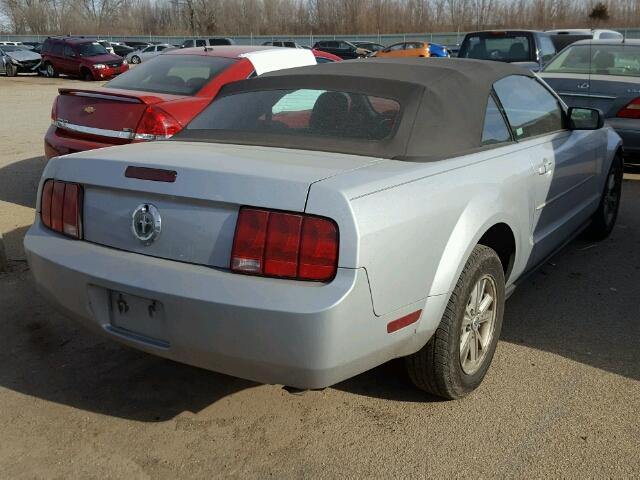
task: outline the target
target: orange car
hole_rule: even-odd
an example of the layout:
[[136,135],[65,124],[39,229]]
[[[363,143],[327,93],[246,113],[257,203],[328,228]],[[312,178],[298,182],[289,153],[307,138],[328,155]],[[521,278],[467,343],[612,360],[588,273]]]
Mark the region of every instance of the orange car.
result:
[[376,52],[375,57],[448,57],[449,53],[446,47],[440,45],[427,42],[400,42],[392,45],[380,51]]

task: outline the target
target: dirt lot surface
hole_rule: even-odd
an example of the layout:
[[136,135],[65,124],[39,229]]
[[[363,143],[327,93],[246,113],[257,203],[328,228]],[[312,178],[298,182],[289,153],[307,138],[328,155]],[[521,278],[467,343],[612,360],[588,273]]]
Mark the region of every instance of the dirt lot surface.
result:
[[276,385],[260,385],[156,358],[121,346],[88,332],[56,312],[36,293],[21,246],[22,238],[33,217],[36,185],[43,166],[42,142],[57,87],[75,85],[75,81],[23,77],[18,79],[0,78],[0,231],[5,234],[11,271],[0,275],[0,478],[201,478],[232,477],[262,478],[409,477],[544,477],[631,478],[640,476],[640,175],[626,175],[619,225],[609,239],[598,244],[575,241],[518,289],[507,304],[502,337],[490,372],[479,390],[463,401],[441,402],[411,388],[398,360],[325,390],[295,395]]

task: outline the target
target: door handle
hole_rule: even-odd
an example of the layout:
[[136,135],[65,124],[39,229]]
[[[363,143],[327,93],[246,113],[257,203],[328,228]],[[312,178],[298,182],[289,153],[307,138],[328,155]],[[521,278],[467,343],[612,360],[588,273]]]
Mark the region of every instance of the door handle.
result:
[[544,175],[551,172],[553,169],[553,162],[549,160],[545,159],[542,164],[538,167],[538,174],[540,175]]

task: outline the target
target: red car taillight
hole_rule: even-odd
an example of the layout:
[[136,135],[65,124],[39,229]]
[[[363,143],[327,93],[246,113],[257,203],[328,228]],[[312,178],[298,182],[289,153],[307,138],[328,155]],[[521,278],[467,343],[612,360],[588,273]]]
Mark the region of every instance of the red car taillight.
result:
[[145,111],[137,127],[134,138],[137,140],[156,140],[169,138],[180,131],[182,128],[178,121],[166,112],[154,106],[149,106]]
[[65,182],[49,179],[44,184],[41,196],[41,221],[47,227],[55,231],[76,239],[81,239],[81,220],[82,190],[79,184]]
[[640,98],[636,98],[624,107],[617,113],[617,117],[622,118],[627,118],[640,119]]
[[56,97],[53,102],[52,106],[51,115],[51,120],[54,125],[57,118],[57,105],[58,97]]
[[289,213],[244,207],[239,211],[231,258],[231,270],[239,273],[304,280],[323,281],[331,280],[336,275],[338,255],[338,229],[336,223],[326,218],[303,214]]

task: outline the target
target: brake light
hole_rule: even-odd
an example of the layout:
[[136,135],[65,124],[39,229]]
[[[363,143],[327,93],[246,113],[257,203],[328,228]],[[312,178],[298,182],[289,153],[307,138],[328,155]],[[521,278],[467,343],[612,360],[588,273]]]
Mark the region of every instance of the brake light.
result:
[[617,117],[622,118],[627,118],[640,119],[640,97],[633,100],[619,111],[617,114]]
[[81,221],[82,189],[78,184],[49,179],[44,184],[41,196],[41,205],[40,214],[42,223],[48,228],[52,230],[70,237],[78,239],[81,238]]
[[53,102],[52,107],[51,114],[51,118],[52,124],[56,124],[55,123],[57,119],[57,107],[58,97],[56,97]]
[[154,106],[149,106],[145,111],[137,127],[134,138],[137,140],[143,140],[148,141],[169,138],[180,131],[182,127],[176,119],[166,112]]
[[330,280],[336,275],[338,255],[338,229],[336,223],[329,219],[305,214],[289,213],[246,207],[242,207],[239,213],[233,245],[231,260],[231,270],[238,273],[303,280],[324,281]]

